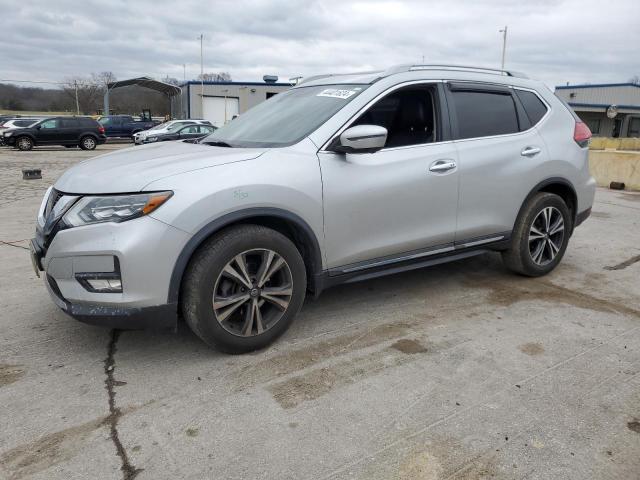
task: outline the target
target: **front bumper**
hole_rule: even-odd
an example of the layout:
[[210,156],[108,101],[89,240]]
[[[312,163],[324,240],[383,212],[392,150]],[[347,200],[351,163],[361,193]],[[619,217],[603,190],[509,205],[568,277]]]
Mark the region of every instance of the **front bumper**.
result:
[[[36,268],[44,271],[45,283],[53,300],[65,313],[82,322],[124,329],[153,328],[174,328],[177,321],[177,304],[168,302],[169,284],[175,261],[189,237],[187,233],[149,217],[141,217],[127,222],[95,224],[58,231],[48,244],[39,233],[32,243],[32,256]],[[90,291],[82,280],[89,274],[115,273],[119,273],[122,285],[122,292],[110,292]]]
[[45,284],[54,302],[64,313],[81,322],[93,325],[126,330],[149,329],[156,330],[175,329],[177,324],[177,304],[168,304],[146,307],[122,307],[114,305],[100,305],[72,303],[63,298],[54,279],[47,274]]

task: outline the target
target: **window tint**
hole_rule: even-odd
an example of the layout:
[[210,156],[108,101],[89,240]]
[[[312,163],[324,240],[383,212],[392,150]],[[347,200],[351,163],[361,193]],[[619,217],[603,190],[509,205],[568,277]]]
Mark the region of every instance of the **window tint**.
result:
[[514,91],[523,105],[527,115],[532,125],[536,125],[547,112],[547,108],[537,95],[532,92],[515,89]]
[[519,132],[519,125],[514,101],[510,94],[503,94],[491,92],[469,91],[453,91],[452,95],[458,128],[458,138],[463,139],[514,133]]
[[79,119],[81,127],[94,128],[98,126],[96,121],[90,118],[81,118]]
[[430,143],[435,141],[435,114],[432,89],[426,87],[400,89],[391,93],[378,101],[359,117],[352,125],[377,125],[386,128],[388,133],[385,148]]
[[40,125],[42,129],[50,129],[57,128],[58,126],[58,120],[56,119],[52,119],[42,122]]
[[27,127],[35,123],[33,120],[17,120],[12,123],[16,126],[23,127]]
[[76,119],[63,119],[59,121],[62,123],[60,124],[61,128],[77,128],[79,125],[79,121]]

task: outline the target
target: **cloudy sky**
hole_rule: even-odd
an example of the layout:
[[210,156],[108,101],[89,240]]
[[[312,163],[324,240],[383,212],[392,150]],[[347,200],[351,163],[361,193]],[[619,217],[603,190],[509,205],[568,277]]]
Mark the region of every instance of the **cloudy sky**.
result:
[[111,70],[119,79],[143,75],[160,78],[167,75],[183,80],[183,64],[188,78],[195,78],[200,70],[200,48],[198,36],[204,34],[204,71],[228,71],[234,80],[260,80],[264,74],[277,74],[283,79],[299,75],[383,68],[399,62],[453,63],[500,67],[502,39],[499,29],[508,24],[506,66],[543,80],[548,84],[614,82],[627,81],[632,75],[640,75],[640,0],[435,0],[409,1],[199,0],[135,0],[45,0],[0,0],[0,79],[60,81],[67,77]]

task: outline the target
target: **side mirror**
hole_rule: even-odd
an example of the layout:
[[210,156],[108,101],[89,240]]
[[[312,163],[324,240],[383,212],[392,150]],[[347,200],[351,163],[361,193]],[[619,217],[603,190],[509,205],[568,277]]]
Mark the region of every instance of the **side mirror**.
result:
[[359,125],[347,129],[338,137],[333,141],[330,150],[342,153],[372,153],[382,149],[385,145],[388,133],[386,128],[375,125]]
[[41,128],[41,125],[37,125],[35,128],[38,130],[42,129]]

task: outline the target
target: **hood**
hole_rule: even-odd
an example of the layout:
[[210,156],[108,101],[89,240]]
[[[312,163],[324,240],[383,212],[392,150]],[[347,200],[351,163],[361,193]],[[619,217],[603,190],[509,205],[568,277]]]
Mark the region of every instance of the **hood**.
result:
[[187,172],[256,158],[266,151],[266,149],[244,148],[229,148],[179,142],[165,142],[124,149],[83,161],[65,171],[55,184],[57,190],[67,193],[92,194],[105,193],[127,193],[141,191],[147,184],[160,179]]

